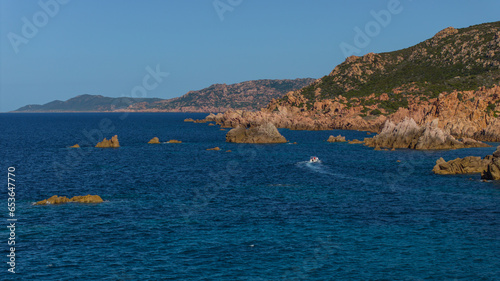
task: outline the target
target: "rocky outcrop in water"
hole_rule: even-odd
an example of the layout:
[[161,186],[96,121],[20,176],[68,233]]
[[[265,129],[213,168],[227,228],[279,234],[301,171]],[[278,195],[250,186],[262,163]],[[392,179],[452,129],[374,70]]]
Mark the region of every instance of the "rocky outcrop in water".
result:
[[327,142],[346,142],[346,141],[345,137],[344,137],[340,135],[336,136],[336,137],[332,135],[327,139]]
[[468,138],[458,140],[438,127],[438,120],[436,119],[420,127],[412,118],[406,118],[397,125],[390,121],[386,122],[380,134],[371,138],[365,138],[365,145],[372,147],[395,148],[405,148],[421,150],[442,149],[453,149],[473,147],[488,147],[488,145],[478,141]]
[[[357,139],[354,139],[348,142],[350,144],[364,144],[364,141],[361,141]],[[366,138],[365,139],[366,141]]]
[[98,195],[97,195],[75,196],[70,199],[64,196],[58,197],[60,196],[55,195],[47,199],[36,202],[35,205],[48,205],[52,204],[53,205],[67,203],[75,202],[76,203],[101,203],[103,202],[102,198]]
[[80,148],[79,144],[75,144],[75,145],[68,147],[71,148]]
[[247,128],[240,126],[229,131],[226,136],[226,142],[245,143],[261,144],[270,143],[284,143],[288,141],[280,134],[275,126],[271,123],[264,123],[266,124],[251,127],[247,129]]
[[150,144],[160,144],[159,138],[158,137],[154,137],[147,143]]
[[434,165],[433,172],[436,174],[446,175],[463,174],[483,173],[491,162],[491,157],[486,157],[483,159],[480,157],[469,156],[464,158],[459,158],[446,162],[443,158],[437,159],[435,167]]
[[166,143],[178,144],[183,142],[178,140],[173,139],[171,140],[170,140]]
[[107,140],[106,138],[102,139],[104,140],[100,142],[94,147],[101,148],[118,148],[120,147],[117,135],[115,135],[109,140]]
[[213,147],[215,148],[209,148],[205,150],[210,151],[212,151],[210,150],[217,151],[222,150],[218,147]]
[[481,178],[487,180],[500,180],[500,146],[498,146],[496,150],[492,155],[488,155],[482,159],[479,157],[475,157],[471,156],[463,158],[458,158],[447,162],[442,158],[438,159],[433,169],[433,173],[445,175],[462,174],[481,173]]
[[500,180],[500,146],[498,146],[496,151],[495,151],[491,157],[491,161],[483,172],[481,176],[483,179],[490,180]]

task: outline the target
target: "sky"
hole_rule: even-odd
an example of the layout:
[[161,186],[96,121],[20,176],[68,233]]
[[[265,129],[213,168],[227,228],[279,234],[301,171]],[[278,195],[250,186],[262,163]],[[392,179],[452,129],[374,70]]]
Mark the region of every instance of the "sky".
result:
[[105,0],[0,0],[0,112],[7,112],[28,104],[42,104],[55,100],[65,100],[83,94],[98,94],[111,97],[148,97],[171,98],[218,83],[229,84],[259,79],[319,78],[329,73],[349,55],[363,55],[370,52],[387,52],[409,47],[427,39],[448,26],[459,28],[500,20],[500,0],[476,1],[455,0],[451,1],[409,0],[356,0],[344,1],[322,0],[151,0],[145,1]]

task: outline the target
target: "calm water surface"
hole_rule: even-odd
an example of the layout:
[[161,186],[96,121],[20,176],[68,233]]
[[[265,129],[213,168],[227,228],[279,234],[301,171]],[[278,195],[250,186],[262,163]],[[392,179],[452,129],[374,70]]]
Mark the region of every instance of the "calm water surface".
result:
[[[6,185],[0,195],[5,226],[1,228],[3,259],[0,278],[26,280],[338,280],[500,280],[500,183],[482,183],[478,175],[438,176],[431,172],[437,158],[443,157],[447,160],[471,155],[484,156],[493,152],[496,148],[482,148],[447,151],[378,151],[359,145],[324,142],[332,134],[361,139],[367,136],[366,132],[348,131],[301,131],[279,130],[287,139],[298,144],[252,145],[224,143],[226,131],[204,124],[183,123],[184,118],[203,118],[206,114],[86,114],[0,114],[1,175],[6,183],[8,166],[16,167],[16,272],[15,276],[7,272],[7,196]],[[54,195],[65,196],[99,194],[106,202],[98,205],[72,204],[53,206],[33,206],[34,202]],[[120,149],[99,149],[93,147],[99,139],[116,135],[120,138]],[[173,139],[183,140],[182,144],[146,144],[155,135],[162,141]],[[309,164],[308,159],[314,154],[322,163]],[[78,142],[82,149],[67,149]],[[206,151],[218,145],[222,151]]]

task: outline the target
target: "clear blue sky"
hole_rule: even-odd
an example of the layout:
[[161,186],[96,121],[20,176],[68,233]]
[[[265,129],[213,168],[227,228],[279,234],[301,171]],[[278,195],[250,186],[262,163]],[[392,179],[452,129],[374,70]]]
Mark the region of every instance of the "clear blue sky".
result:
[[[56,0],[1,0],[0,29],[1,33],[0,54],[0,112],[10,111],[27,104],[44,103],[57,99],[65,100],[80,94],[99,94],[112,97],[129,96],[134,87],[142,87],[147,67],[154,69],[158,65],[161,72],[170,74],[159,83],[149,78],[146,97],[170,98],[179,96],[190,90],[197,90],[215,83],[235,83],[254,79],[317,78],[324,76],[346,58],[340,47],[342,42],[355,46],[356,26],[363,30],[374,18],[370,11],[388,10],[388,4],[398,4],[392,0],[358,0],[344,1],[322,0],[313,1],[299,0],[203,0],[196,1],[172,0],[128,1],[108,0],[72,0],[60,5]],[[462,27],[500,20],[500,1],[459,1],[402,0],[386,26],[379,25],[379,30],[372,26],[370,42],[358,50],[358,55],[374,52],[385,52],[408,47],[431,37],[440,30],[449,26]],[[219,14],[214,7],[214,1],[220,8]],[[48,3],[46,10],[38,3]],[[32,23],[37,30],[29,29]]]

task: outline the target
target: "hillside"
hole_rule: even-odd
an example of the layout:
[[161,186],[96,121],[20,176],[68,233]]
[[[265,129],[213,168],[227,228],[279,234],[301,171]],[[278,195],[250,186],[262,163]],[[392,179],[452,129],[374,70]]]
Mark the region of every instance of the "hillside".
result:
[[361,57],[352,56],[334,68],[332,72],[299,90],[288,93],[283,98],[272,100],[263,111],[250,114],[232,111],[222,115],[209,117],[226,126],[248,125],[258,123],[262,120],[271,120],[277,126],[282,128],[316,130],[321,129],[348,129],[367,130],[378,132],[386,120],[400,121],[407,117],[413,118],[420,125],[435,119],[439,119],[439,126],[457,137],[473,137],[485,140],[500,140],[500,135],[496,136],[494,132],[500,132],[500,122],[498,118],[500,111],[500,58],[500,22],[494,22],[458,29],[449,27],[439,32],[431,38],[411,47],[397,51],[377,54],[370,53]]
[[[369,106],[376,104],[379,110],[384,113],[393,113],[401,106],[407,106],[407,100],[409,96],[420,96],[424,98],[436,98],[442,92],[475,90],[483,86],[489,88],[498,83],[500,76],[500,22],[495,22],[458,29],[450,27],[439,32],[433,37],[412,47],[392,52],[376,54],[370,53],[362,57],[352,56],[338,66],[328,75],[323,77],[309,86],[297,92],[306,99],[305,107],[311,109],[315,101],[321,101],[330,99],[344,100],[348,106],[356,104],[359,98],[361,105]],[[389,100],[384,102],[377,102],[372,99],[363,99],[373,94],[377,97],[385,93],[389,95]],[[286,103],[287,96],[280,101]]]
[[125,111],[168,112],[220,112],[225,111],[231,108],[235,109],[254,110],[261,108],[271,101],[272,99],[281,97],[288,92],[302,88],[315,80],[310,78],[305,79],[283,80],[259,80],[243,82],[231,85],[221,84],[216,84],[204,89],[197,91],[191,91],[181,97],[170,99],[148,98],[112,98],[99,95],[81,95],[65,101],[56,100],[43,105],[29,105],[19,108],[14,112],[102,112]]
[[14,112],[65,112],[73,112],[104,111],[102,112],[113,111],[119,109],[127,108],[131,102],[136,103],[140,102],[153,103],[157,101],[161,101],[161,99],[155,98],[137,98],[133,99],[122,97],[124,98],[115,98],[105,97],[101,95],[90,95],[86,94],[84,95],[80,95],[65,101],[56,100],[42,105],[29,105],[19,108]]

